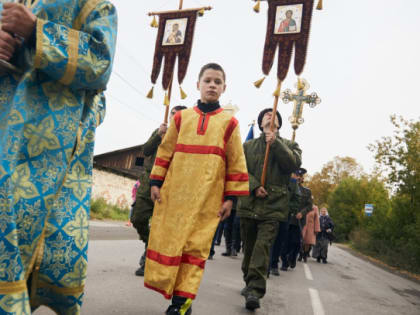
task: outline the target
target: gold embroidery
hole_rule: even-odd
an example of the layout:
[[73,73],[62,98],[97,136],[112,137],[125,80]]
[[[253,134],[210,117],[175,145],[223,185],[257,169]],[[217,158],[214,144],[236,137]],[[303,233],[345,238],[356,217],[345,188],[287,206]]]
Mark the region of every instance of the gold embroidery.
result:
[[78,51],[79,39],[79,32],[73,29],[70,29],[68,36],[69,45],[68,48],[68,61],[67,63],[65,72],[63,76],[60,80],[61,84],[68,85],[72,82],[76,72],[77,68]]
[[9,294],[18,293],[26,290],[26,281],[24,280],[19,280],[21,281],[11,282],[0,282],[0,293],[1,295],[5,294]]
[[75,20],[75,21],[73,24],[73,28],[77,30],[80,30],[85,21],[89,15],[96,7],[99,2],[103,0],[87,0],[86,4],[83,7],[79,14]]
[[41,63],[43,52],[43,27],[45,23],[45,21],[39,18],[37,18],[37,22],[36,31],[37,32],[36,37],[36,53],[34,63],[34,67],[37,68],[41,68]]
[[37,286],[39,288],[47,288],[52,290],[55,292],[60,293],[66,295],[76,295],[82,293],[84,290],[84,285],[77,287],[72,288],[60,287],[55,286],[45,282],[39,282]]

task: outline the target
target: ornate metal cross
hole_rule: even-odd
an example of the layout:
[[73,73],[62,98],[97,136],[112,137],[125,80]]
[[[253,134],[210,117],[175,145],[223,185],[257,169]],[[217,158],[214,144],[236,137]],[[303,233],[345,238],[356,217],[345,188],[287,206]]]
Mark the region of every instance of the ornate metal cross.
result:
[[293,129],[292,141],[295,141],[296,133],[297,128],[298,130],[299,125],[303,124],[304,120],[302,116],[304,104],[308,104],[312,108],[319,104],[321,100],[315,92],[309,95],[306,94],[306,92],[310,87],[308,82],[304,79],[298,79],[298,81],[295,85],[297,91],[294,95],[290,89],[286,89],[280,96],[284,103],[294,102],[294,108],[292,116],[289,119]]

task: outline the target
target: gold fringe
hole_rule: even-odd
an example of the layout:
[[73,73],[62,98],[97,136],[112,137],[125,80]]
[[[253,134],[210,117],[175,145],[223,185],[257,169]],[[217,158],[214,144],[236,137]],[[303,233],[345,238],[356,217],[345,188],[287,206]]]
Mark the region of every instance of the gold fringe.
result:
[[186,99],[187,98],[187,94],[183,91],[182,87],[180,85],[180,91],[181,99]]
[[280,80],[275,91],[273,94],[273,96],[278,97],[280,97],[281,86],[281,82]]
[[171,105],[170,104],[169,98],[167,93],[165,93],[164,101],[164,105],[167,106]]
[[253,8],[253,10],[257,13],[261,12],[260,11],[260,0],[258,0],[256,4]]
[[266,77],[264,77],[254,82],[254,86],[257,88],[260,88],[264,81]]
[[201,16],[203,16],[205,12],[205,10],[203,7],[202,9],[198,11],[198,15]]
[[152,87],[148,93],[147,96],[147,98],[152,99],[153,97],[154,86],[152,86]]
[[155,16],[153,16],[153,19],[150,25],[150,26],[154,28],[158,28],[158,23]]
[[323,0],[319,0],[316,8],[318,10],[322,10],[323,8]]

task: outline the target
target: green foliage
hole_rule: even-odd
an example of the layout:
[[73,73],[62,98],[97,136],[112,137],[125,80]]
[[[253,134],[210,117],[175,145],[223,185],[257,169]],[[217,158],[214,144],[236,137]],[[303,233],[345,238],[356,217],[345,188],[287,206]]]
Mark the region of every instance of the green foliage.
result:
[[340,157],[336,156],[333,160],[326,163],[323,167],[321,171],[316,173],[308,179],[306,185],[311,189],[314,199],[314,203],[320,206],[327,206],[329,196],[334,189],[341,183],[341,181],[348,177],[359,178],[363,175],[363,169],[353,157]]
[[[383,183],[376,178],[369,179],[365,176],[360,179],[349,177],[342,180],[328,198],[329,212],[335,223],[336,227],[335,231],[338,241],[345,241],[349,240],[350,234],[355,228],[362,227],[367,228],[372,225],[382,225],[381,220],[386,216],[390,209],[390,205],[388,193]],[[374,205],[374,212],[372,217],[366,218],[364,215],[364,204],[369,203]]]
[[121,208],[115,205],[110,204],[103,198],[99,198],[94,200],[92,198],[91,204],[90,215],[91,219],[96,219],[100,220],[105,219],[109,219],[122,221],[126,221],[128,217],[129,209],[127,208]]

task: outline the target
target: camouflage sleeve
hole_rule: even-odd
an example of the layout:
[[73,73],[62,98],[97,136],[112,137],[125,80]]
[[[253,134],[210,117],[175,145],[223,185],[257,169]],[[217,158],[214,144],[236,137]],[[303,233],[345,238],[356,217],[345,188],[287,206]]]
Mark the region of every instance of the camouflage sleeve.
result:
[[245,155],[248,172],[249,180],[249,190],[251,194],[255,189],[256,189],[261,186],[261,184],[260,180],[256,178],[253,174],[253,170],[255,169],[255,165],[251,162],[253,162],[251,158],[252,154],[249,150],[249,146],[247,142],[245,142],[243,146]]
[[292,142],[285,139],[277,138],[271,146],[272,151],[276,160],[284,171],[290,173],[298,169],[301,165],[301,156],[302,152],[299,146],[296,142]]
[[301,194],[297,183],[295,182],[290,182],[289,186],[290,190],[290,196],[289,203],[290,213],[292,213],[294,215],[298,213],[299,211],[299,206],[301,202]]
[[158,129],[156,129],[152,134],[148,140],[143,146],[143,152],[146,157],[153,156],[151,155],[155,154],[162,140],[158,133]]

